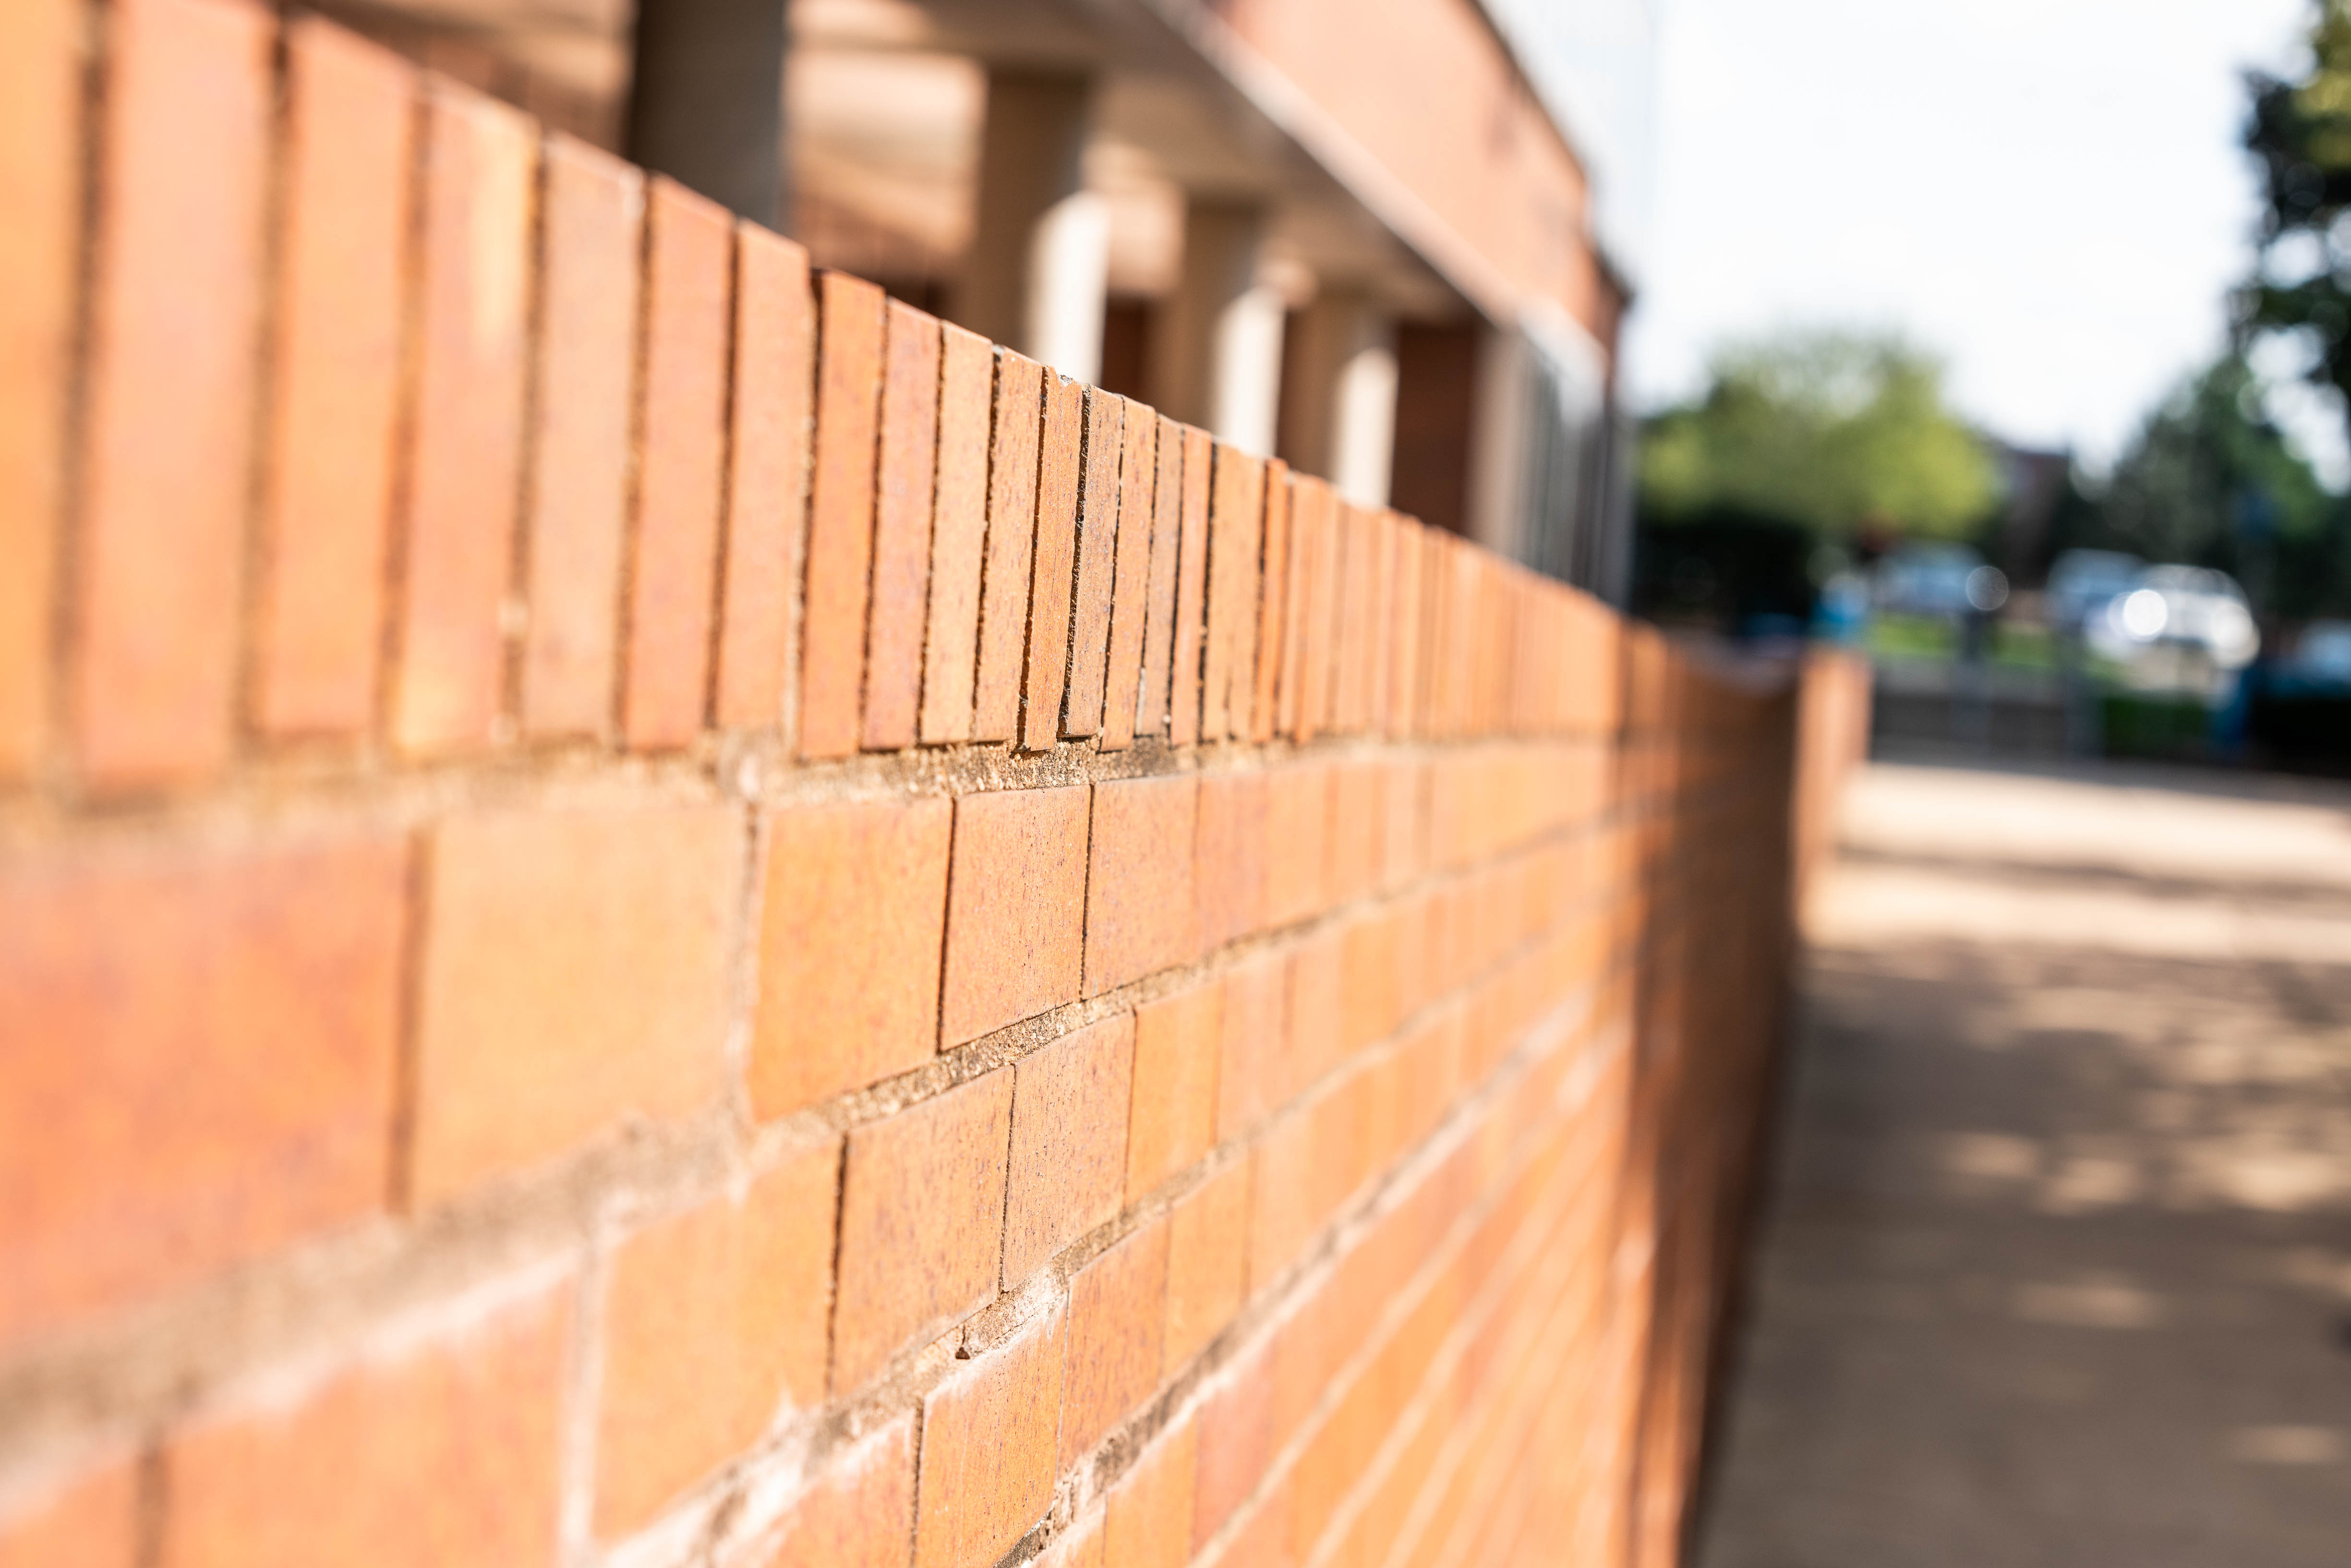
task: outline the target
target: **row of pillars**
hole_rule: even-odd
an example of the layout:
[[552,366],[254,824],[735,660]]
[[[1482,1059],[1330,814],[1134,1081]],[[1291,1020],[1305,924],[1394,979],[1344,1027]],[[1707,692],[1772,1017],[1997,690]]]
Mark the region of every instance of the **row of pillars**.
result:
[[[1288,335],[1286,298],[1266,276],[1267,209],[1259,202],[1197,195],[1186,202],[1182,265],[1174,292],[1155,314],[1149,402],[1244,450],[1271,455],[1284,413],[1286,454],[1363,505],[1387,501],[1396,390],[1395,321],[1363,295],[1326,288],[1301,313],[1297,332]],[[975,235],[947,313],[959,323],[1082,382],[1101,381],[1111,237],[1108,203],[1084,185],[1083,161],[1093,116],[1093,82],[1084,76],[991,69],[981,145]],[[782,200],[781,64],[786,46],[784,7],[774,0],[645,0],[639,9],[627,142],[632,157],[759,221],[773,221]],[[1295,361],[1284,370],[1286,335]]]

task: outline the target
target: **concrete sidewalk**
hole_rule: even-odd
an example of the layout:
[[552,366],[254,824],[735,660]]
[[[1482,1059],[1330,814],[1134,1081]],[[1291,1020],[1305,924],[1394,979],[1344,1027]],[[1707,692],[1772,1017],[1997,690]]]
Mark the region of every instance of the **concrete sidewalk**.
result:
[[2006,1568],[2011,1565],[2244,1568],[2351,1563],[2351,789],[2153,770],[2043,774],[1877,765],[1856,779],[1839,862],[1818,890],[1789,1108],[1697,1558],[1707,1568]]

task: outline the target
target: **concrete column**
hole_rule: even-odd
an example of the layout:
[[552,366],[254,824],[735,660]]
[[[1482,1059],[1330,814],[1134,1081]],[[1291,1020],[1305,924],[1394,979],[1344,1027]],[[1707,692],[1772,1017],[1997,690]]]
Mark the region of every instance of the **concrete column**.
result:
[[788,207],[781,142],[786,25],[783,0],[641,0],[637,12],[625,151],[631,160],[672,177],[751,221],[778,227]]
[[1468,538],[1510,559],[1521,559],[1531,397],[1530,348],[1521,335],[1512,328],[1488,326],[1482,332],[1479,350],[1465,517]]
[[1300,469],[1329,478],[1347,498],[1365,507],[1384,507],[1388,501],[1394,444],[1397,380],[1395,319],[1367,297],[1353,290],[1324,288],[1301,313],[1290,343],[1290,361],[1283,367],[1285,455]]
[[1258,204],[1196,198],[1186,204],[1183,260],[1176,289],[1159,316],[1160,334],[1155,353],[1155,402],[1176,418],[1204,426],[1220,439],[1250,453],[1271,455],[1280,396],[1284,303],[1280,291],[1261,276],[1266,216]]
[[1081,75],[993,69],[989,72],[973,245],[950,313],[959,323],[1081,381],[1098,381],[1108,271],[1109,223],[1106,204],[1082,187],[1082,162],[1091,113],[1092,83]]

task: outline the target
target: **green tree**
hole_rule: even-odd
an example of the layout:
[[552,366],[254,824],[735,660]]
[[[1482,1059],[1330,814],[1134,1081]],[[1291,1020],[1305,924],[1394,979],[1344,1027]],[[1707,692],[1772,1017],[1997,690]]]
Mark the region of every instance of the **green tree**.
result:
[[1655,417],[1645,434],[1639,469],[1643,509],[1663,524],[1729,510],[1778,517],[1830,536],[1850,535],[1865,523],[1882,523],[1912,534],[1954,537],[1970,533],[1984,520],[1997,500],[1997,474],[1980,440],[1944,402],[1941,364],[1897,338],[1818,330],[1793,333],[1729,348],[1716,357],[1709,389],[1698,402]]
[[2248,75],[2251,110],[2243,140],[2261,165],[2264,199],[2258,264],[2242,295],[2242,325],[2253,332],[2285,331],[2300,337],[2311,350],[2308,374],[2314,382],[2351,396],[2351,225],[2343,221],[2351,208],[2351,0],[2316,0],[2317,16],[2311,31],[2312,66],[2304,78],[2292,82],[2262,72]]

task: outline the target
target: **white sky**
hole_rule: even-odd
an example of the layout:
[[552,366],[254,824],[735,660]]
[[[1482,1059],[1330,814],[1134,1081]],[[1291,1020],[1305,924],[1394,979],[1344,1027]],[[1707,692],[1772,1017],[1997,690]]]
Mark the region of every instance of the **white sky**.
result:
[[1653,407],[1699,389],[1708,350],[1722,340],[1794,323],[1898,328],[1948,359],[1959,408],[1994,431],[2028,444],[2074,445],[2094,465],[2108,462],[2149,407],[2221,343],[2225,292],[2247,269],[2257,197],[2250,162],[2238,147],[2246,65],[2289,66],[2300,54],[2309,0],[1665,0],[1659,40],[1656,181],[1625,372],[1635,406]]

